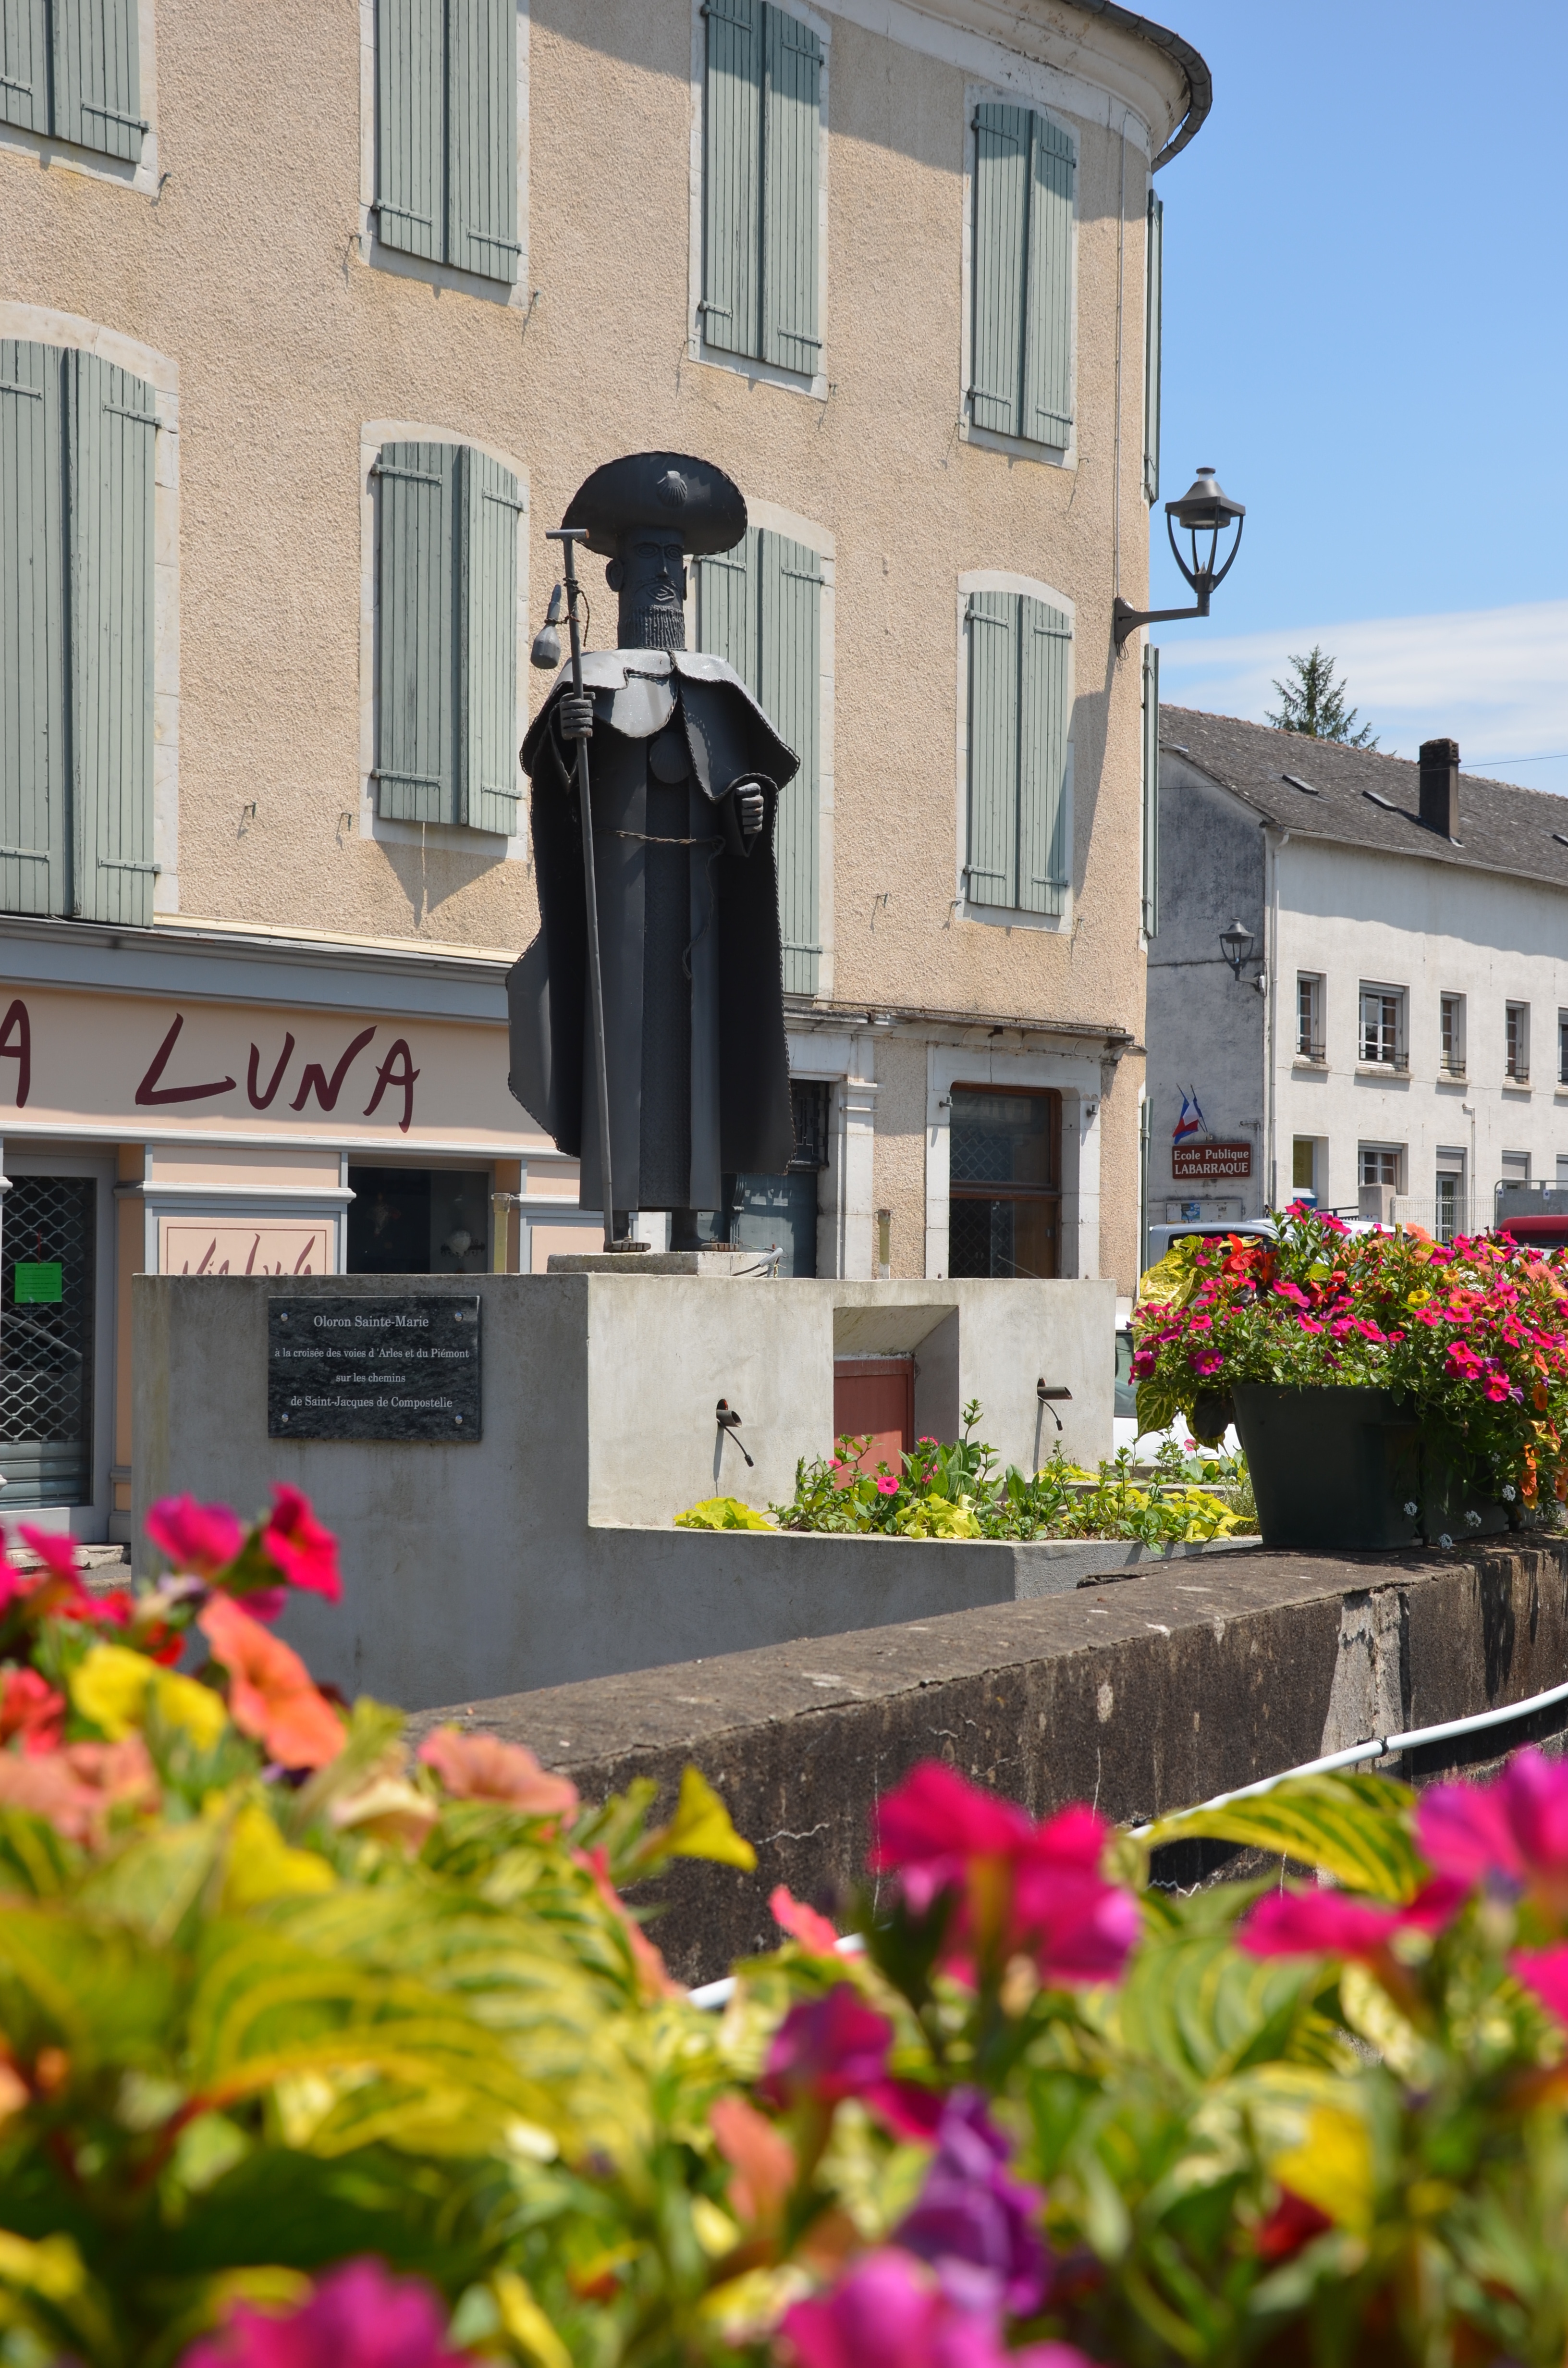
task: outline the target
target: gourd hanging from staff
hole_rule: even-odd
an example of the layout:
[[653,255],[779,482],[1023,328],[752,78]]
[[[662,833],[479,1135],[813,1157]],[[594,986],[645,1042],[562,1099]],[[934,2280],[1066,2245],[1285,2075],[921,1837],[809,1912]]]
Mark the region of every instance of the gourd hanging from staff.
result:
[[[686,559],[731,550],[746,532],[745,502],[725,472],[691,456],[657,452],[631,455],[597,469],[571,500],[562,528],[573,652],[522,745],[540,912],[540,931],[508,975],[511,1092],[564,1151],[581,1161],[579,1206],[604,1210],[607,1247],[636,1210],[670,1211],[673,1247],[696,1246],[699,1216],[722,1207],[725,1174],[783,1171],[793,1152],[774,842],[778,795],[800,764],[729,664],[685,649]],[[580,653],[574,545],[608,557],[607,579],[619,599],[617,648]],[[561,587],[557,586],[534,663],[557,663]],[[607,1130],[612,1196],[605,1190]]]

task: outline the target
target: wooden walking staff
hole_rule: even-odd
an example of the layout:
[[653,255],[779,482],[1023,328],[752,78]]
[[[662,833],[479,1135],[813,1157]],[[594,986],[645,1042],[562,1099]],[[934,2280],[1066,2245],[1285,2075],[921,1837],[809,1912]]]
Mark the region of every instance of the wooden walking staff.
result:
[[[577,739],[575,769],[580,808],[586,915],[586,948],[597,1076],[602,1178],[604,1197],[604,1247],[607,1252],[617,1249],[610,1122],[610,1104],[589,776],[588,733]],[[578,613],[579,586],[575,572],[574,544],[587,539],[586,528],[565,527],[547,531],[547,539],[562,541],[573,694],[578,700],[584,696],[581,634]]]

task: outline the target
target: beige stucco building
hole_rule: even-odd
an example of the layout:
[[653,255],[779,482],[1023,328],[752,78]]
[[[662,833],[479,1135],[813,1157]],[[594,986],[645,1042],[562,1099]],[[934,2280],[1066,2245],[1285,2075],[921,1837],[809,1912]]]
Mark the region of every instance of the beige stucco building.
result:
[[[507,1094],[503,976],[537,926],[517,743],[550,679],[526,664],[556,567],[544,532],[600,460],[644,447],[699,452],[731,472],[751,508],[756,639],[723,651],[781,697],[806,757],[782,855],[802,1167],[793,1179],[741,1179],[737,1234],[779,1229],[801,1269],[856,1276],[1017,1270],[1134,1274],[1143,1014],[1142,642],[1114,652],[1112,598],[1144,599],[1157,439],[1157,163],[1186,143],[1210,104],[1202,60],[1143,17],[1092,0],[280,0],[216,12],[194,0],[34,0],[0,74],[0,1127],[8,1193],[0,1346],[0,1451],[7,1497],[93,1536],[124,1526],[132,1402],[126,1311],[134,1271],[530,1267],[594,1234],[575,1210],[575,1171]],[[399,472],[434,492],[430,548],[393,541],[387,485]],[[688,638],[714,646],[715,587],[694,569]],[[767,587],[789,578],[795,608],[782,654]],[[615,612],[593,566],[597,644]]]

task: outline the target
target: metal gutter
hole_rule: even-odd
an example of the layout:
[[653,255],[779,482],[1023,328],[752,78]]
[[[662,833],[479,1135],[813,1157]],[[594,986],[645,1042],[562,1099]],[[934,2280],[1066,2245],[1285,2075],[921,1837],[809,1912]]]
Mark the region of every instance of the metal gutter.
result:
[[1151,172],[1158,172],[1194,139],[1213,107],[1212,74],[1202,55],[1182,37],[1112,0],[1074,0],[1074,5],[1161,51],[1179,67],[1187,85],[1188,102],[1184,119],[1153,161]]

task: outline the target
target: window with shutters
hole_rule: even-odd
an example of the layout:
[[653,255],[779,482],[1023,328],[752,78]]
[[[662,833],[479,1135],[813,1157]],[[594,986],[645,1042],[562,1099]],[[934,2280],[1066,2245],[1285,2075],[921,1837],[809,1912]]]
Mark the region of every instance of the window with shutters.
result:
[[0,133],[8,131],[63,143],[100,160],[130,167],[137,186],[151,186],[140,168],[155,161],[148,154],[151,130],[142,86],[140,0],[0,0]]
[[1039,112],[983,96],[971,107],[966,422],[982,434],[1062,453],[1074,443],[1074,247],[1076,147],[1067,130]]
[[523,207],[519,198],[519,0],[375,0],[375,104],[369,198],[365,209],[369,250],[379,261],[395,254],[512,290],[518,280]]
[[732,664],[801,763],[795,777],[780,792],[775,841],[786,992],[812,996],[819,992],[823,966],[822,895],[824,602],[832,562],[805,543],[771,529],[752,526],[734,551],[699,561],[697,570],[697,646]]
[[777,0],[699,0],[701,74],[701,268],[693,356],[761,365],[825,393],[823,362],[821,207],[827,47],[825,28]]
[[518,830],[518,716],[519,521],[527,505],[518,475],[492,454],[467,444],[412,438],[381,443],[369,469],[375,517],[376,646],[375,752],[370,772],[375,814],[387,823],[463,827],[513,838]]
[[1059,596],[1020,591],[983,577],[961,583],[966,726],[962,891],[967,907],[981,917],[988,908],[1055,919],[1065,915],[1069,892],[1073,616]]
[[158,395],[150,382],[93,352],[18,339],[0,339],[0,910],[143,926],[151,923],[153,905],[154,528]]

